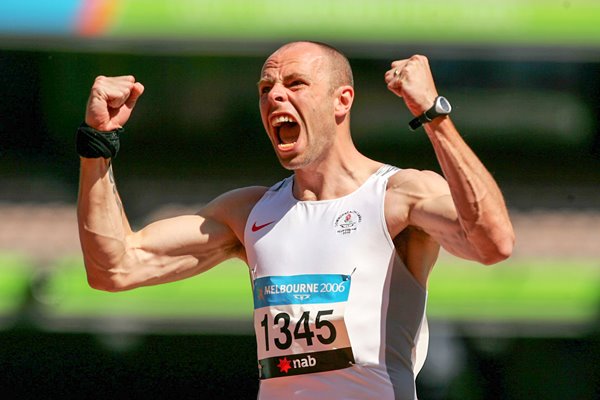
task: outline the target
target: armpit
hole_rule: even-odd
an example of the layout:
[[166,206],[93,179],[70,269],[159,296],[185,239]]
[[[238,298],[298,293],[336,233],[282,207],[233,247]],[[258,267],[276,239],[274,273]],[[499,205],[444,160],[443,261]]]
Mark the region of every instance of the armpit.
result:
[[440,248],[440,244],[432,237],[421,229],[410,225],[397,235],[394,239],[394,245],[399,256],[414,277],[426,288],[428,276],[438,258]]

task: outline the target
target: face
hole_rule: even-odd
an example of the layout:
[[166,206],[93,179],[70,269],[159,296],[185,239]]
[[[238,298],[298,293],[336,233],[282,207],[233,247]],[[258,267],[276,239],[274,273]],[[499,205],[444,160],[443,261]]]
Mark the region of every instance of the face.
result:
[[285,47],[274,53],[264,64],[258,87],[260,98],[260,112],[265,129],[273,145],[277,156],[284,167],[291,170],[307,167],[327,154],[327,150],[332,145],[335,135],[334,96],[331,87],[328,71],[329,66],[327,58],[316,45],[301,43]]

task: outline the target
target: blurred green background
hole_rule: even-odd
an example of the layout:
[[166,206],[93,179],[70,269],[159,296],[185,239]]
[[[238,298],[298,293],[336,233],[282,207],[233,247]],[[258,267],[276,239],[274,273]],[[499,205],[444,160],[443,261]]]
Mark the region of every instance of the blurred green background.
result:
[[428,359],[418,379],[420,399],[600,399],[600,4],[595,1],[418,2],[376,1],[370,2],[212,1],[6,1],[0,5],[0,344],[0,386],[23,398],[118,397],[255,398],[258,385],[251,319],[252,307],[248,274],[243,263],[234,260],[186,281],[121,293],[103,293],[87,287],[77,236],[75,210],[79,162],[74,150],[74,131],[82,120],[89,89],[96,75],[132,74],[147,87],[122,138],[122,150],[114,165],[120,192],[134,228],[167,216],[191,212],[223,191],[250,184],[270,184],[289,174],[278,165],[259,118],[256,84],[264,58],[288,39],[309,39],[329,42],[348,54],[355,73],[357,99],[352,113],[353,133],[358,148],[367,155],[400,167],[440,170],[427,138],[407,130],[410,117],[401,100],[388,92],[382,78],[391,61],[418,53],[428,55],[439,91],[452,100],[454,122],[503,188],[517,233],[515,256],[498,266],[484,267],[443,254],[431,278],[428,312],[432,337]]

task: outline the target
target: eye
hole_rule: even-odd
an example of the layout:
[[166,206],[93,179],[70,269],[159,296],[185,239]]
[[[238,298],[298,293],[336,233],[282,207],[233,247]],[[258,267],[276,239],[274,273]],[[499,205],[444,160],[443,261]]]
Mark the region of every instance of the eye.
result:
[[269,85],[263,85],[259,87],[259,92],[261,95],[269,93],[271,89],[271,86]]
[[302,80],[298,80],[300,79],[292,81],[289,85],[290,88],[295,89],[299,88],[306,85],[306,83]]

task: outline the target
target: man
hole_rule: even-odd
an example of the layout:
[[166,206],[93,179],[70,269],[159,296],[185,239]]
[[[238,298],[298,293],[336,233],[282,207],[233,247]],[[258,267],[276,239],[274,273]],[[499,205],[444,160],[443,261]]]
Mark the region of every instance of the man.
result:
[[422,122],[447,180],[433,172],[394,168],[363,156],[353,145],[350,133],[350,111],[354,96],[352,72],[345,56],[327,45],[310,42],[295,42],[282,46],[265,61],[258,86],[262,121],[279,160],[294,175],[270,188],[248,187],[225,193],[194,214],[158,221],[137,232],[131,230],[115,187],[110,160],[116,152],[115,131],[126,123],[144,87],[131,76],[95,79],[78,139],[81,168],[78,214],[81,240],[88,279],[93,288],[115,291],[179,280],[205,271],[225,260],[236,256],[248,262],[253,284],[261,398],[416,399],[415,377],[423,363],[427,345],[425,310],[427,280],[441,246],[457,256],[491,265],[510,256],[515,238],[501,192],[487,170],[461,138],[447,115],[448,108],[431,106],[440,100],[425,56],[395,61],[384,77],[389,89],[403,99],[410,111]]

